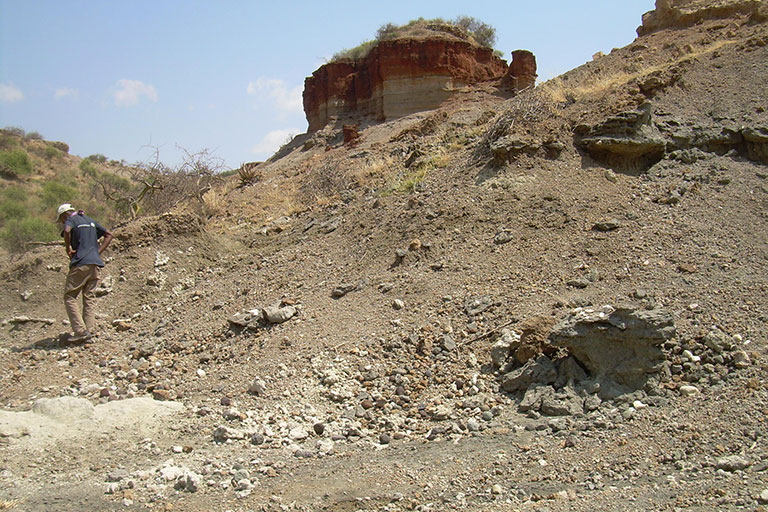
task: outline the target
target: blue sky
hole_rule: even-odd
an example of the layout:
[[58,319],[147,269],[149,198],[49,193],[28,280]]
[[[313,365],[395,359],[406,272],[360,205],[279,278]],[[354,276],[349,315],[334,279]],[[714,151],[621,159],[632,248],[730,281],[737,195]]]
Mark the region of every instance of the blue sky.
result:
[[497,45],[506,60],[515,49],[529,49],[536,54],[541,82],[589,61],[594,53],[630,44],[644,12],[653,9],[654,0],[561,0],[517,1],[389,0],[384,2],[184,0],[0,0],[0,127],[15,126],[41,133],[46,139],[67,141],[73,154],[84,156],[96,153],[131,163],[149,158],[148,146],[160,147],[160,159],[172,165],[180,160],[179,146],[193,153],[207,148],[233,168],[243,162],[267,159],[290,135],[307,131],[301,100],[304,79],[334,53],[373,38],[378,27],[388,22],[401,24],[418,17],[451,19],[462,14],[472,16],[496,27]]

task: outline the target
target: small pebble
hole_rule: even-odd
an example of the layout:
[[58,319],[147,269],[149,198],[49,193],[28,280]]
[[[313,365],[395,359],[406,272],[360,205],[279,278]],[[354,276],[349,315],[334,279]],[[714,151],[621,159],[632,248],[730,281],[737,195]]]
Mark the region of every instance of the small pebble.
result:
[[696,394],[700,392],[699,391],[695,386],[689,385],[684,385],[679,388],[679,391],[682,396],[691,396]]

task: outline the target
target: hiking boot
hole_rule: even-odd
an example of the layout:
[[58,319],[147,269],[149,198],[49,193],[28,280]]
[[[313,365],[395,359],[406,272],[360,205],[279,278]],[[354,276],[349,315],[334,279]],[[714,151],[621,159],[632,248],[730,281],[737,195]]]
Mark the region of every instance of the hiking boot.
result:
[[81,335],[74,335],[70,337],[69,336],[68,343],[83,343],[88,341],[92,339],[93,336],[89,333],[85,333]]

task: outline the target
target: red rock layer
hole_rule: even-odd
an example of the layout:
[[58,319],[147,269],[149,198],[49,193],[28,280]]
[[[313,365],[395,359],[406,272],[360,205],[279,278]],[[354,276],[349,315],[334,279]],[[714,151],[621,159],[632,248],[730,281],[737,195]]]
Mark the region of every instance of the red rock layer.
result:
[[381,121],[408,113],[437,107],[449,95],[452,88],[500,78],[507,73],[506,62],[494,55],[492,49],[478,47],[463,41],[435,39],[431,40],[399,40],[380,42],[363,60],[333,62],[321,67],[305,80],[303,100],[310,132],[320,129],[333,119],[352,117],[370,117]]

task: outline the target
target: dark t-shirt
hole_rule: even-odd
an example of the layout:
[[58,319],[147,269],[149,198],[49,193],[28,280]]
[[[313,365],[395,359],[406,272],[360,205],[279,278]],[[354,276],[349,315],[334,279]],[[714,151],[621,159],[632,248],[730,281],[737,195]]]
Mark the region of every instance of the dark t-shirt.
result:
[[108,231],[94,220],[82,214],[77,213],[70,216],[65,223],[65,228],[70,225],[71,247],[76,251],[76,255],[70,260],[70,267],[93,264],[103,267],[104,263],[99,254],[99,246],[98,239],[102,237]]

